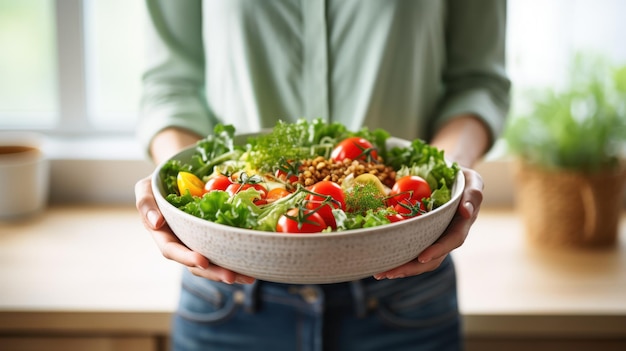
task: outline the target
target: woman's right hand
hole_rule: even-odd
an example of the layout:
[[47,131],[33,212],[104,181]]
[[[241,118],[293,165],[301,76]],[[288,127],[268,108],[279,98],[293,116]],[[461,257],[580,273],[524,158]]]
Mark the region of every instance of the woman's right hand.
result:
[[[195,275],[212,280],[230,284],[235,283],[252,283],[256,279],[229,270],[213,264],[204,256],[191,250],[182,243],[169,228],[156,203],[151,186],[151,177],[147,177],[138,181],[135,186],[136,207],[142,218],[145,227],[150,233],[164,257],[184,265]],[[194,142],[198,137],[186,132],[174,129],[166,130],[156,136],[151,149],[154,160],[159,163],[181,148]]]
[[158,208],[151,189],[151,177],[146,177],[137,182],[135,188],[136,202],[136,206],[142,217],[145,228],[151,233],[152,237],[165,258],[172,260],[184,265],[195,275],[212,280],[224,282],[229,284],[236,283],[252,283],[254,278],[242,275],[213,264],[205,257],[200,254],[189,249],[179,240],[169,228]]

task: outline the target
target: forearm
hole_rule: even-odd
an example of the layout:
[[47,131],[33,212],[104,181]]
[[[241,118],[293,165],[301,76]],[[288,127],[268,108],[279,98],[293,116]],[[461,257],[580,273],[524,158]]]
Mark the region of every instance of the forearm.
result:
[[489,129],[480,119],[475,116],[470,114],[466,114],[452,119],[441,127],[435,134],[431,142],[432,145],[444,150],[447,159],[457,162],[460,166],[472,168],[477,161],[483,156],[491,143]]
[[166,160],[179,151],[188,146],[192,145],[202,138],[199,135],[184,129],[178,128],[166,128],[154,136],[150,145],[150,153],[154,162],[158,164]]
[[[215,123],[208,109],[203,93],[205,87],[204,62],[204,55],[202,37],[202,0],[171,1],[167,0],[148,0],[144,8],[146,17],[145,44],[146,51],[142,80],[142,93],[138,131],[138,138],[142,146],[155,162],[162,160],[198,139],[191,131],[203,136],[208,135],[213,129]],[[181,134],[172,128],[178,128]]]
[[506,74],[505,61],[506,43],[506,1],[496,0],[463,0],[459,1],[448,1],[449,5],[447,23],[446,66],[442,76],[445,90],[438,112],[431,124],[433,135],[431,142],[444,147],[448,157],[465,166],[471,166],[484,154],[504,128],[510,102],[510,80]]

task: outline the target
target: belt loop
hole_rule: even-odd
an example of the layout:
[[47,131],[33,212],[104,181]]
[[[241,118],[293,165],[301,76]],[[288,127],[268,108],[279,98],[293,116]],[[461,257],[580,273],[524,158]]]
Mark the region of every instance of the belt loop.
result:
[[244,296],[243,306],[246,312],[253,314],[257,311],[259,298],[259,284],[260,286],[259,280],[255,280],[252,284],[244,284],[242,285]]
[[350,282],[351,292],[353,296],[354,306],[357,317],[362,318],[366,316],[367,312],[367,307],[366,303],[365,290],[363,284],[361,280],[358,280]]

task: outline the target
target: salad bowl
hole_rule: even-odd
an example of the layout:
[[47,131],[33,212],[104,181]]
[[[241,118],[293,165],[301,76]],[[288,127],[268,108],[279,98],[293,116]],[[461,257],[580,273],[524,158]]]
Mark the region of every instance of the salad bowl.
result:
[[[428,213],[409,219],[376,227],[314,234],[290,234],[238,228],[212,222],[189,214],[177,208],[166,200],[166,193],[159,171],[163,164],[153,172],[152,187],[157,204],[172,231],[186,246],[208,258],[212,263],[242,274],[267,281],[296,284],[320,284],[344,282],[360,279],[397,267],[416,258],[418,254],[437,240],[450,223],[457,209],[465,183],[463,173],[459,171],[452,188],[450,201]],[[194,153],[194,146],[175,154],[172,159],[188,162]],[[391,137],[387,141],[387,146],[401,146],[409,141]]]

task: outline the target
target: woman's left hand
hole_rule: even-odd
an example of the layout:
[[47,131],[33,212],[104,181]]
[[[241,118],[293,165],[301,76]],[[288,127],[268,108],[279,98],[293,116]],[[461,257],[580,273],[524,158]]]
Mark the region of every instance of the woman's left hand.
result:
[[373,275],[377,279],[392,279],[412,276],[435,270],[440,265],[450,252],[459,247],[463,244],[469,232],[470,228],[476,219],[483,199],[483,190],[484,186],[482,178],[478,172],[468,168],[462,168],[465,178],[465,187],[461,199],[459,207],[449,226],[438,240],[419,254],[417,258],[405,264],[385,272],[380,273]]

